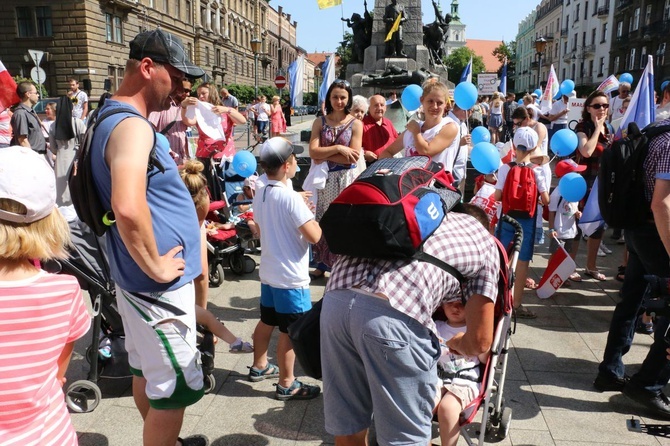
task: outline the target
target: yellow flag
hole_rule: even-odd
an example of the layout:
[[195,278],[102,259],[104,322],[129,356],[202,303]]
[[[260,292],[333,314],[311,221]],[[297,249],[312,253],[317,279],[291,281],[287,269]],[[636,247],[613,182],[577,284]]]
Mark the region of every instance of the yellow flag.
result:
[[385,39],[385,43],[391,40],[393,34],[399,30],[399,28],[402,16],[402,12],[401,11],[396,19],[392,27],[389,31]]
[[343,0],[317,0],[317,2],[319,9],[324,9],[332,7],[339,5],[341,5],[342,1]]

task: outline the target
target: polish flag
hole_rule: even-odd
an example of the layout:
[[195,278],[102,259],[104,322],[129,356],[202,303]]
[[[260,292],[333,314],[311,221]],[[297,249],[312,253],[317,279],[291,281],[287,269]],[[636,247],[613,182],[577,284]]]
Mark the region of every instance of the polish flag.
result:
[[1,112],[13,105],[18,103],[20,100],[16,92],[17,84],[6,69],[3,63],[0,60],[0,112]]
[[571,258],[563,246],[560,246],[550,259],[546,269],[541,279],[538,287],[536,291],[538,298],[543,299],[551,297],[556,291],[568,278],[576,269],[575,261]]

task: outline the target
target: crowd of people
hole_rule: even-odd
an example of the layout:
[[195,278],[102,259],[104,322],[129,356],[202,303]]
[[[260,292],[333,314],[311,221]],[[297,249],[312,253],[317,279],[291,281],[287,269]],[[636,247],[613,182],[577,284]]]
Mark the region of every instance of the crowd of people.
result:
[[[250,110],[259,134],[269,133],[258,154],[263,175],[250,177],[239,197],[251,201],[241,211],[253,210],[253,230],[261,240],[259,319],[250,342],[244,342],[207,311],[207,265],[204,222],[210,202],[222,191],[212,164],[213,154],[234,151],[232,128],[247,122],[234,95],[210,83],[200,83],[191,97],[192,82],[205,72],[189,62],[179,38],[156,29],[138,34],[132,42],[123,80],[117,92],[91,113],[86,95],[72,79],[69,92],[47,114],[54,121],[48,129],[33,112],[38,90],[28,81],[16,86],[20,102],[9,116],[10,140],[0,139],[0,303],[3,322],[35,334],[53,330],[48,318],[12,319],[19,311],[47,315],[63,306],[70,322],[49,338],[49,358],[26,380],[0,375],[0,437],[26,435],[24,444],[77,444],[60,392],[74,341],[84,335],[90,324],[76,280],[40,271],[38,261],[66,256],[67,227],[56,207],[72,204],[66,181],[85,128],[83,120],[95,113],[118,110],[97,127],[91,144],[91,167],[98,197],[104,209],[114,210],[115,222],[107,233],[107,253],[126,340],[135,403],[144,421],[144,444],[200,446],[209,444],[204,436],[179,437],[185,409],[203,396],[203,378],[194,336],[197,321],[230,345],[230,352],[254,352],[247,378],[253,382],[276,379],[275,399],[286,401],[317,398],[322,388],[298,380],[288,327],[313,307],[309,284],[327,279],[321,316],[321,348],[325,426],[338,445],[365,445],[373,413],[378,442],[385,444],[429,444],[433,416],[437,414],[443,446],[457,444],[458,414],[478,393],[480,363],[486,363],[493,336],[494,306],[498,293],[499,258],[494,236],[507,245],[515,232],[499,215],[513,216],[524,230],[512,300],[517,319],[538,317],[523,305],[524,289],[537,287],[526,275],[537,244],[544,244],[542,210],[547,207],[551,251],[563,245],[574,259],[583,236],[577,225],[598,173],[602,152],[614,143],[612,121],[618,119],[630,101],[631,86],[623,82],[615,99],[597,89],[587,96],[576,128],[577,148],[573,156],[552,160],[551,136],[566,127],[570,96],[564,95],[542,114],[532,94],[523,95],[518,105],[514,93],[479,98],[471,109],[461,109],[452,99],[452,91],[434,78],[423,84],[419,110],[399,134],[386,116],[387,100],[381,95],[355,96],[347,80],[335,80],[327,90],[323,116],[314,120],[308,150],[312,163],[302,194],[292,188],[301,149],[281,137],[287,124],[279,97],[260,97]],[[463,191],[474,127],[485,125],[502,156],[498,170],[477,177],[472,206],[449,214],[423,245],[424,251],[451,265],[463,275],[462,280],[432,264],[415,260],[378,260],[333,254],[318,224],[334,199],[367,168],[383,158],[425,156],[443,165]],[[670,401],[662,391],[670,377],[664,334],[668,325],[666,318],[640,321],[646,274],[670,277],[670,131],[652,140],[645,163],[645,196],[653,213],[644,224],[614,235],[626,243],[626,259],[621,272],[622,288],[594,386],[598,391],[620,391],[663,418],[670,418]],[[651,325],[657,335],[642,368],[629,379],[622,359],[630,347],[638,322]],[[223,139],[213,139],[200,130],[195,160],[189,160],[186,136],[187,128],[201,124],[188,110],[202,105],[221,118]],[[597,281],[609,280],[596,265],[605,227],[587,236],[585,268],[569,277],[571,287],[588,277]],[[566,201],[552,181],[574,172],[584,176],[588,191],[581,202]],[[670,86],[663,91],[658,116],[667,122]],[[269,345],[275,326],[279,329],[275,364],[269,358]],[[154,147],[164,172],[146,163]],[[31,382],[48,381],[48,390],[35,395]],[[0,346],[20,344],[0,331]],[[0,352],[0,368],[11,364],[11,357]],[[17,424],[17,412],[34,422]],[[34,301],[29,310],[17,295]],[[31,352],[46,341],[23,346]],[[441,311],[447,321],[432,318]],[[37,398],[44,403],[23,404]],[[58,292],[44,294],[45,286]]]

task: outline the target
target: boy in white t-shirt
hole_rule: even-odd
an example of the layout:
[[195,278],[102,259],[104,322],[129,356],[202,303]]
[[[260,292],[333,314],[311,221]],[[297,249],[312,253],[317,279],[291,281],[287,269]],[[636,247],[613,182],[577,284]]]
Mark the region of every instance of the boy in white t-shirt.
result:
[[[290,180],[295,176],[297,165],[296,154],[303,152],[302,146],[293,146],[287,139],[276,137],[267,140],[261,148],[260,163],[268,177],[268,183],[257,190],[253,203],[254,219],[260,230],[260,238],[263,247],[259,272],[261,282],[260,319],[253,334],[254,346],[254,362],[247,377],[253,382],[279,377],[279,382],[276,386],[275,397],[280,400],[315,398],[321,392],[319,387],[301,383],[294,375],[295,354],[287,332],[288,326],[311,308],[309,265],[309,244],[318,242],[322,234],[321,229],[302,196],[293,190]],[[275,326],[279,327],[280,334],[277,346],[277,365],[268,362],[267,352],[271,336]]]
[[[569,202],[562,197],[557,186],[550,195],[549,212],[549,233],[551,237],[550,252],[553,253],[558,249],[558,241],[562,242],[566,250],[574,261],[579,243],[579,233],[577,227],[577,223],[582,213],[578,209],[578,202]],[[555,174],[559,179],[568,173],[573,172],[581,172],[585,170],[587,166],[579,165],[570,159],[559,161],[555,168]],[[576,271],[568,277],[573,281],[581,281],[581,276]]]

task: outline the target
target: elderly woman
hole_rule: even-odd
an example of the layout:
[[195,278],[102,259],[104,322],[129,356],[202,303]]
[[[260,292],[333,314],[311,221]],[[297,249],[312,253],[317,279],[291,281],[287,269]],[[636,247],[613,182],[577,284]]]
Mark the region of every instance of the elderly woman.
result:
[[355,95],[352,99],[352,104],[350,114],[355,118],[362,121],[367,112],[369,107],[369,103],[367,98],[361,95]]

